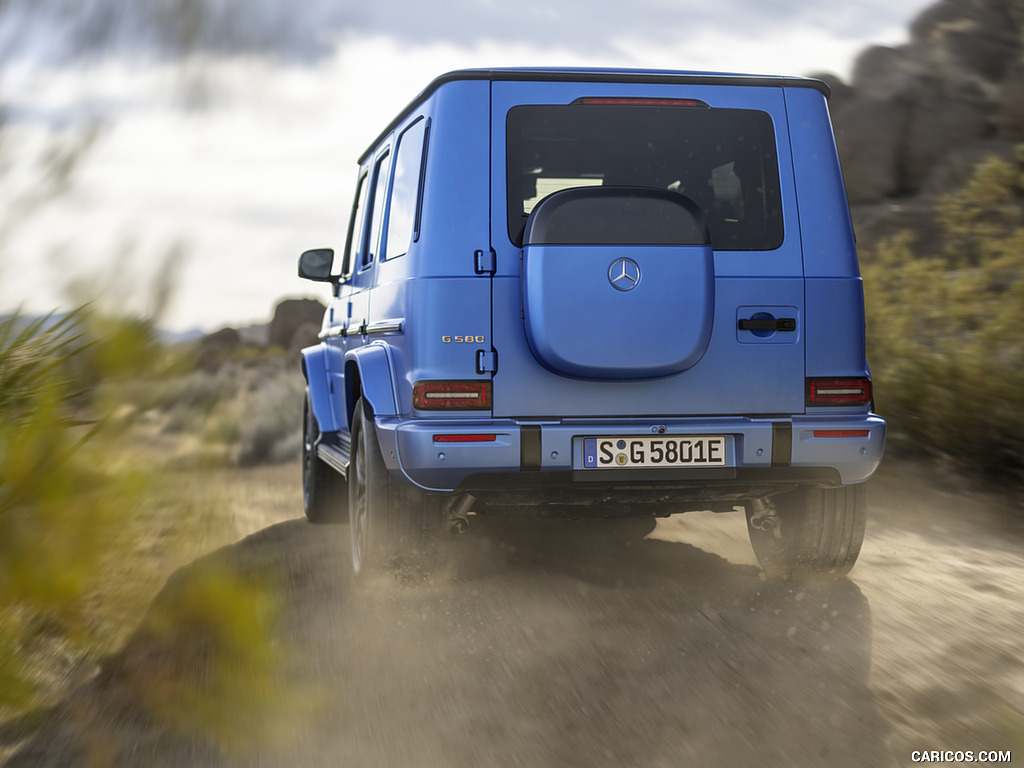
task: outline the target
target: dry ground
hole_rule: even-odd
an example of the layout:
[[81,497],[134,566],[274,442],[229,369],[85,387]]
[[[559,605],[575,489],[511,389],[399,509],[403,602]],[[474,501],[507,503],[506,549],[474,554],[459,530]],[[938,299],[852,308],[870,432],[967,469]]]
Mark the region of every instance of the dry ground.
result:
[[[228,543],[211,557],[243,574],[272,572],[281,590],[281,615],[268,631],[287,662],[274,676],[271,716],[280,729],[252,728],[243,747],[229,752],[207,738],[155,723],[138,705],[132,686],[162,666],[175,647],[152,648],[136,637],[104,665],[104,672],[69,696],[33,728],[5,726],[10,768],[68,765],[451,766],[905,766],[914,749],[1024,750],[1024,659],[1019,651],[1024,624],[1024,516],[1012,500],[943,486],[937,473],[916,465],[890,462],[871,484],[872,518],[861,560],[846,581],[805,585],[766,582],[757,569],[740,515],[690,514],[663,520],[648,539],[623,542],[595,525],[478,519],[452,543],[449,566],[429,582],[391,584],[357,590],[346,572],[347,525],[311,526],[301,519],[297,465],[214,473],[230,524],[203,544]],[[195,565],[186,565],[156,600],[167,601]],[[232,701],[230,693],[222,706],[250,713],[252,702]]]

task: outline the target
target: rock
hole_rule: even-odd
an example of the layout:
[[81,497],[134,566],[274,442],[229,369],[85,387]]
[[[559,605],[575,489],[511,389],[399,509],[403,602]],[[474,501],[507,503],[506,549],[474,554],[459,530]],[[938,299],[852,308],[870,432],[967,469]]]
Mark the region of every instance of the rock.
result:
[[898,100],[886,100],[856,96],[834,110],[833,114],[838,148],[844,171],[847,193],[852,204],[876,201],[901,192],[901,169],[904,139],[909,119],[909,106]]
[[315,323],[311,322],[307,322],[298,327],[293,335],[288,347],[289,357],[296,357],[302,349],[319,343],[319,339],[318,335],[321,328],[321,324],[319,321]]
[[922,72],[919,61],[912,55],[913,51],[907,46],[896,48],[880,46],[873,46],[860,53],[854,62],[852,85],[858,94],[866,98],[890,101],[904,98],[913,92],[916,81]]
[[993,118],[993,123],[997,137],[1016,142],[1024,142],[1024,57],[1008,69],[1002,87],[999,99],[999,105]]
[[238,331],[243,344],[256,347],[263,348],[268,346],[269,331],[268,324],[264,323],[262,324],[257,323],[238,327]]
[[910,43],[896,47],[874,46],[863,51],[855,62],[850,90],[839,87],[831,107],[851,203],[856,205],[908,198],[923,193],[934,196],[949,192],[970,178],[974,158],[981,159],[993,147],[1003,156],[1007,147],[985,144],[994,140],[1024,143],[1024,0],[941,0],[919,14],[912,24]]
[[990,134],[990,120],[996,108],[982,87],[974,80],[964,77],[958,79],[939,73],[918,78],[911,102],[902,158],[902,183],[904,191],[917,192],[934,168],[945,155],[957,148]]
[[942,0],[920,13],[910,27],[912,42],[925,47],[945,60],[991,81],[998,81],[1002,79],[1008,67],[1020,58],[1022,43],[1019,26],[1024,22],[1024,2],[1016,0]]
[[201,366],[207,370],[215,369],[225,358],[238,347],[241,342],[241,338],[236,328],[226,327],[201,338],[198,343],[197,353]]
[[325,307],[320,301],[312,299],[287,299],[280,302],[275,309],[274,315],[269,326],[268,344],[286,349],[290,347],[298,329],[305,324],[313,324],[319,329],[323,318]]
[[978,165],[992,156],[996,156],[1011,164],[1014,162],[1014,144],[1010,141],[994,139],[979,139],[954,148],[940,159],[922,185],[922,192],[931,195],[941,195],[962,187],[971,179]]

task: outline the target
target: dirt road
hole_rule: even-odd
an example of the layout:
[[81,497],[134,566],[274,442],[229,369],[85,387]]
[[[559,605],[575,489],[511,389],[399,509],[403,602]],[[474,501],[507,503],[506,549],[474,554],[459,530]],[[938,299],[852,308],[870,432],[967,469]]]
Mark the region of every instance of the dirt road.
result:
[[[281,581],[285,609],[274,632],[289,661],[278,682],[282,731],[235,755],[153,724],[131,706],[130,695],[101,676],[60,705],[6,764],[12,767],[88,764],[87,733],[72,721],[84,709],[107,729],[100,762],[144,766],[661,766],[905,766],[914,750],[1015,750],[1024,755],[1024,603],[1024,517],[1005,499],[942,488],[935,475],[912,465],[890,463],[871,485],[872,520],[860,562],[846,581],[805,585],[767,582],[756,567],[741,515],[691,514],[663,520],[649,538],[624,542],[598,525],[479,520],[453,542],[451,564],[434,580],[358,591],[346,573],[346,526],[312,526],[301,520],[293,467],[235,478],[262,499],[241,524],[257,532],[214,555],[242,572],[274,572]],[[146,669],[145,651],[130,643],[107,667]]]

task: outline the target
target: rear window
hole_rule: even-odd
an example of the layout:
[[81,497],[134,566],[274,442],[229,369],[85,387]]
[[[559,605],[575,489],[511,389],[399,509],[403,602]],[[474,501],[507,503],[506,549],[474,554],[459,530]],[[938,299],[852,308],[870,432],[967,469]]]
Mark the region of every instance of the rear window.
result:
[[585,186],[632,186],[674,191],[692,199],[704,214],[715,250],[773,250],[783,243],[783,225],[777,156],[772,121],[767,113],[753,110],[698,107],[575,104],[518,106],[508,111],[507,128],[508,231],[513,242],[521,247],[525,222],[536,204],[547,195],[563,189]]

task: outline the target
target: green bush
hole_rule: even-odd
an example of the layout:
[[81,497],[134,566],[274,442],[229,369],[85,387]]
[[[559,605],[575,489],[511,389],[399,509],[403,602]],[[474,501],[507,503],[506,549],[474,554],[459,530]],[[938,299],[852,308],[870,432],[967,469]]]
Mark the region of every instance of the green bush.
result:
[[94,586],[105,554],[120,537],[118,521],[123,508],[137,498],[144,480],[142,473],[105,467],[103,419],[94,414],[84,417],[81,405],[82,392],[70,373],[88,347],[83,344],[83,315],[80,311],[54,323],[51,317],[28,323],[16,316],[0,323],[0,607],[0,643],[0,705],[24,705],[31,700],[34,684],[42,673],[31,653],[41,633],[84,641],[86,626],[81,612],[84,595]]
[[1024,311],[1024,172],[1024,149],[1013,164],[993,157],[980,165],[968,186],[943,198],[935,208],[945,247],[938,257],[915,256],[913,236],[906,232],[882,244],[863,259],[868,325],[868,344],[878,410],[890,420],[892,446],[939,456],[966,470],[979,471],[1019,482],[1024,479]]
[[[117,413],[133,406],[124,393],[145,391],[145,382],[177,367],[176,356],[159,347],[149,321],[103,317],[86,308],[56,322],[52,317],[29,323],[17,316],[0,321],[0,717],[54,701],[96,668],[88,659],[112,651],[125,640],[163,578],[159,550],[178,537],[188,540],[215,514],[209,503],[183,491],[182,476],[170,477],[158,457]],[[272,627],[277,608],[276,592],[266,583],[250,583],[228,569],[191,568],[183,578],[189,585],[152,609],[134,637],[146,636],[145,647],[161,649],[163,664],[173,665],[171,678],[144,664],[131,694],[155,720],[236,749],[265,730],[267,713],[278,711],[268,691],[282,661],[273,649]],[[192,665],[189,636],[203,637],[204,661],[201,677],[183,682],[178,664]],[[246,703],[239,719],[239,701]]]

